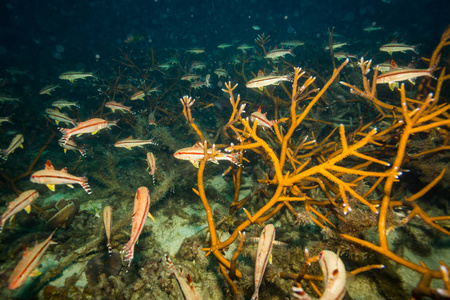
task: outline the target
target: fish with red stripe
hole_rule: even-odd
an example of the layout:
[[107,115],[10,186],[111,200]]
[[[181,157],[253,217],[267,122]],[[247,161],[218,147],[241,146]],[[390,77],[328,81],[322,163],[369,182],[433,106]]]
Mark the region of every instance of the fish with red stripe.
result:
[[147,187],[140,187],[136,192],[133,212],[132,221],[132,226],[130,239],[129,241],[120,252],[121,254],[125,253],[125,257],[124,261],[128,263],[128,269],[134,256],[134,247],[144,227],[148,215],[153,219],[149,212],[150,200],[149,191]]
[[274,120],[270,121],[266,118],[267,113],[262,113],[261,110],[261,106],[260,108],[259,106],[258,111],[252,113],[250,116],[251,121],[256,122],[257,122],[257,125],[262,127],[264,128],[268,128],[272,129],[272,126],[278,121]]
[[195,289],[192,282],[191,276],[188,274],[186,278],[181,267],[179,272],[176,267],[175,267],[167,254],[166,253],[165,258],[167,268],[169,273],[174,275],[176,282],[178,288],[183,299],[190,300],[199,300],[203,298],[200,295]]
[[73,184],[80,184],[87,193],[91,195],[91,190],[86,177],[78,177],[67,173],[67,168],[64,168],[59,171],[55,170],[50,160],[47,160],[44,170],[37,171],[31,175],[30,180],[32,183],[46,184],[49,189],[53,191],[55,190],[55,185],[61,184],[65,184],[72,188],[73,188]]
[[15,289],[21,286],[26,279],[30,276],[36,276],[40,274],[40,271],[35,270],[50,244],[55,244],[57,243],[51,240],[56,230],[45,240],[41,243],[37,244],[33,249],[29,250],[24,250],[23,257],[14,269],[9,279],[8,287],[11,290]]
[[[322,295],[320,299],[323,300],[340,300],[344,297],[346,290],[346,280],[347,276],[345,266],[339,256],[333,252],[328,250],[324,250],[320,252],[318,257],[319,263],[321,267],[323,275],[323,284],[325,288]],[[295,299],[305,300],[309,300],[311,299],[307,293],[300,287],[293,287],[293,295]],[[317,261],[317,258],[313,260]]]
[[268,263],[271,258],[272,249],[275,239],[275,228],[273,224],[267,224],[264,228],[261,234],[258,245],[257,250],[256,260],[255,267],[255,290],[253,295],[251,299],[254,300],[258,299],[259,289]]
[[117,125],[117,121],[109,121],[99,118],[94,118],[77,124],[77,126],[69,129],[67,128],[57,128],[63,133],[63,137],[60,140],[63,145],[67,143],[71,136],[79,136],[83,134],[89,133],[96,134],[100,130],[110,127],[114,125]]
[[[187,160],[191,162],[198,169],[200,161],[204,158],[205,154],[204,146],[200,141],[193,146],[180,149],[174,153],[174,157],[181,160]],[[238,166],[241,166],[239,159],[242,154],[238,152],[232,153],[223,153],[217,150],[214,157],[207,160],[217,164],[219,160],[226,160],[230,161]],[[207,149],[207,153],[212,155],[213,151],[211,147],[210,149]]]
[[29,190],[22,193],[14,200],[9,203],[8,206],[6,210],[3,214],[1,218],[0,225],[0,233],[3,229],[4,225],[9,218],[16,216],[14,215],[23,209],[28,213],[30,213],[31,209],[31,205],[30,207],[31,202],[38,198],[39,194],[36,190]]

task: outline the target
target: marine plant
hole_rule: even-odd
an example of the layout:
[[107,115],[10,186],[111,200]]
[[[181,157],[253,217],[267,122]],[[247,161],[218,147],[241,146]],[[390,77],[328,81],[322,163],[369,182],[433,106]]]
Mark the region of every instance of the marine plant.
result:
[[[393,209],[406,208],[408,213],[400,222],[405,225],[415,217],[419,217],[427,224],[443,234],[450,233],[440,222],[450,220],[450,216],[431,216],[418,204],[420,199],[439,182],[445,173],[445,169],[423,188],[411,195],[405,195],[403,200],[398,200],[396,185],[412,157],[408,155],[408,141],[439,132],[443,144],[419,153],[415,157],[447,150],[450,105],[439,101],[443,82],[450,78],[444,66],[441,70],[436,86],[432,85],[430,79],[424,79],[419,86],[415,99],[408,97],[404,85],[390,95],[396,105],[378,99],[376,82],[378,67],[374,69],[372,81],[370,82],[371,62],[361,58],[359,63],[362,76],[362,88],[346,82],[340,83],[350,88],[350,92],[363,98],[378,111],[379,116],[371,121],[362,121],[355,130],[348,132],[343,124],[336,127],[325,137],[318,141],[313,131],[307,134],[313,138],[298,137],[296,133],[312,109],[329,89],[344,67],[350,63],[348,59],[336,69],[321,89],[312,88],[316,77],[305,77],[305,72],[298,68],[294,68],[294,78],[287,116],[279,119],[273,126],[273,132],[262,132],[257,121],[252,122],[244,116],[245,108],[240,95],[233,94],[237,86],[227,82],[224,92],[228,94],[233,109],[228,122],[223,128],[223,135],[234,143],[229,146],[217,146],[208,142],[202,132],[196,124],[191,111],[195,101],[187,95],[181,99],[184,116],[204,146],[204,156],[198,168],[197,187],[193,189],[203,204],[209,229],[210,245],[203,249],[207,255],[214,254],[219,264],[220,270],[234,292],[239,293],[233,280],[243,276],[236,266],[236,262],[242,243],[231,260],[225,258],[223,251],[240,237],[245,229],[254,224],[260,225],[271,220],[285,208],[295,217],[302,206],[307,213],[307,217],[324,231],[333,231],[339,233],[341,243],[354,243],[379,253],[394,262],[423,275],[414,292],[418,295],[431,295],[437,291],[429,287],[431,279],[442,279],[448,288],[448,266],[440,261],[441,269],[433,270],[422,263],[418,264],[392,251],[388,241],[388,234],[399,225],[388,221],[388,216]],[[253,211],[245,209],[254,199],[250,197],[239,199],[240,178],[242,174],[242,166],[234,167],[233,177],[235,190],[233,200],[230,206],[230,215],[239,220],[238,212],[241,208],[247,216],[224,241],[217,236],[215,219],[204,186],[204,174],[207,161],[212,160],[219,154],[219,147],[225,148],[225,151],[242,152],[244,161],[249,151],[254,152],[266,165],[266,176],[258,181],[266,186],[264,193],[270,197],[261,204],[252,203]],[[346,222],[347,216],[357,213],[354,208],[372,215],[377,221],[377,241],[370,241],[361,236],[353,236],[350,228],[341,227],[339,232],[338,225]],[[450,25],[445,31],[439,44],[430,59],[425,59],[431,67],[437,65],[443,47],[449,45]],[[368,190],[357,190],[357,185],[361,182],[368,186]],[[311,283],[317,278],[301,276]],[[299,103],[308,102],[300,111]],[[319,200],[315,199],[318,194],[322,195]]]

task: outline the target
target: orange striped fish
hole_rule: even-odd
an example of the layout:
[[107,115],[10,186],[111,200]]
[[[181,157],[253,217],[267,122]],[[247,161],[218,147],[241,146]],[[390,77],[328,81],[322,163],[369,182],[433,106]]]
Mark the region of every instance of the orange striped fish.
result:
[[31,209],[31,205],[30,207],[31,202],[38,198],[39,194],[36,190],[29,190],[22,193],[14,200],[9,203],[7,208],[5,212],[3,214],[1,218],[0,225],[0,232],[2,232],[4,224],[5,224],[7,220],[23,209],[28,213],[30,213]]
[[51,119],[55,120],[56,125],[59,125],[60,122],[65,123],[72,124],[70,125],[76,126],[77,124],[76,119],[72,119],[64,113],[60,112],[58,108],[53,109],[49,108],[45,110],[45,112],[47,116]]
[[390,71],[384,73],[378,76],[376,80],[376,84],[388,83],[391,90],[394,90],[395,87],[398,87],[398,82],[408,80],[414,84],[413,80],[418,77],[425,76],[434,78],[433,73],[435,68],[423,69],[415,69],[405,68],[403,69],[397,69]]
[[131,108],[131,107],[124,106],[124,105],[115,101],[112,101],[105,103],[105,107],[107,107],[111,109],[113,113],[117,110],[124,112],[132,113]]
[[155,179],[156,165],[156,161],[153,153],[152,152],[148,152],[146,161],[147,159],[148,166],[147,170],[150,169],[150,170],[149,174],[152,175],[153,179],[153,184],[155,184]]
[[87,193],[91,195],[91,190],[86,177],[78,177],[67,173],[67,168],[64,168],[59,171],[55,170],[50,160],[47,160],[44,170],[37,171],[31,175],[30,181],[34,183],[46,184],[49,189],[53,191],[55,190],[55,185],[60,184],[65,184],[72,188],[73,188],[72,184],[80,184]]
[[261,284],[267,265],[271,257],[272,248],[275,240],[275,228],[273,224],[267,224],[264,228],[261,234],[258,245],[257,250],[256,260],[255,267],[255,291],[251,299],[254,300],[258,299],[259,288]]
[[249,88],[257,88],[262,91],[264,86],[275,85],[281,84],[279,83],[283,81],[288,81],[292,82],[293,78],[292,74],[284,75],[270,75],[264,76],[261,70],[259,73],[258,71],[258,76],[254,78],[247,82],[246,87]]
[[257,112],[253,112],[250,116],[251,121],[255,122],[256,121],[258,125],[258,126],[267,127],[271,129],[272,129],[272,126],[277,122],[276,120],[270,121],[267,119],[266,114],[268,113],[261,113],[261,107],[259,107]]
[[[197,169],[199,166],[200,160],[202,160],[204,156],[204,148],[203,143],[199,142],[191,147],[182,148],[174,153],[174,157],[181,160],[189,160]],[[207,160],[217,164],[219,160],[226,160],[230,161],[238,166],[240,166],[239,160],[241,153],[237,152],[233,153],[223,153],[218,151],[214,158]],[[212,149],[208,149],[207,152],[208,154],[212,153]]]
[[138,90],[140,91],[135,92],[130,98],[131,101],[138,100],[144,100],[144,99],[146,95],[147,94],[143,91]]
[[10,290],[20,287],[27,278],[31,273],[31,276],[36,276],[40,274],[39,271],[33,271],[38,265],[43,256],[50,244],[55,244],[57,243],[51,240],[56,230],[45,240],[41,243],[37,244],[33,249],[29,250],[24,250],[23,257],[18,264],[17,264],[10,277],[8,286]]
[[182,269],[180,267],[180,271],[179,272],[173,264],[168,255],[166,253],[165,258],[165,259],[169,273],[174,275],[176,282],[178,288],[182,297],[182,299],[191,300],[201,300],[202,298],[199,294],[195,289],[192,283],[192,280],[189,274],[185,277]]
[[15,151],[18,147],[23,148],[23,146],[24,138],[22,134],[17,134],[13,139],[7,149],[0,150],[0,156],[5,160],[7,160],[8,156]]
[[132,221],[132,226],[130,239],[129,241],[120,252],[121,254],[125,253],[125,257],[124,261],[128,263],[128,269],[134,256],[134,247],[143,229],[146,220],[148,215],[152,218],[149,212],[150,202],[149,190],[145,187],[140,187],[136,192],[133,212]]
[[111,126],[116,125],[118,121],[108,121],[103,119],[97,118],[92,119],[78,123],[78,125],[70,129],[64,128],[57,128],[63,133],[63,137],[60,140],[64,146],[70,138],[70,137],[74,135],[79,136],[83,134],[88,133],[96,134],[98,131]]
[[59,144],[63,149],[64,147],[64,153],[68,152],[66,151],[68,150],[79,151],[82,156],[85,157],[87,156],[85,148],[83,146],[79,146],[72,140],[68,140],[64,145],[62,140],[58,140]]
[[[323,284],[325,288],[322,295],[320,299],[329,300],[340,300],[344,297],[346,289],[346,278],[347,276],[345,267],[342,261],[337,254],[331,251],[327,250],[322,250],[319,255],[319,261],[323,274]],[[309,300],[311,299],[307,293],[300,287],[295,286],[293,289],[293,295],[295,299],[305,300]]]
[[144,145],[150,144],[157,145],[152,139],[148,140],[133,139],[132,136],[129,136],[128,138],[120,140],[114,144],[115,147],[124,148],[131,150],[132,147],[141,147]]
[[107,243],[108,253],[110,254],[112,250],[110,240],[111,231],[112,219],[111,207],[110,206],[106,206],[104,209],[103,214],[103,219],[106,235],[107,239]]
[[292,49],[275,49],[270,51],[266,54],[265,58],[270,59],[275,59],[279,57],[282,57],[288,54],[289,54],[295,57],[293,50],[295,48],[290,48]]

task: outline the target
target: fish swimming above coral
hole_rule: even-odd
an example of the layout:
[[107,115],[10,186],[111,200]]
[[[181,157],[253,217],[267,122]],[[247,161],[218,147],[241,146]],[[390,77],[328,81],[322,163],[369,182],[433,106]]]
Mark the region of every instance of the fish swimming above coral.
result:
[[78,177],[67,173],[67,168],[64,168],[59,171],[55,170],[50,160],[47,160],[45,167],[45,169],[33,173],[30,178],[30,181],[34,183],[45,184],[50,190],[55,191],[55,185],[63,184],[67,185],[73,189],[73,184],[80,184],[87,193],[90,194],[92,193],[86,177]]

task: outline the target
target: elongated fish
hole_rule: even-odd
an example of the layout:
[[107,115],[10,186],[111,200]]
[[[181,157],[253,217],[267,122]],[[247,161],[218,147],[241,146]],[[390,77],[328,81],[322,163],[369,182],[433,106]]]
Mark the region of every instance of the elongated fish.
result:
[[59,144],[63,149],[64,147],[64,153],[68,152],[66,151],[68,150],[79,151],[82,156],[85,157],[87,156],[84,146],[78,146],[73,140],[69,140],[64,144],[63,145],[63,141],[59,140]]
[[202,298],[198,292],[195,289],[192,283],[192,280],[189,274],[185,277],[181,267],[179,272],[176,267],[175,267],[167,254],[166,253],[165,259],[167,266],[168,271],[175,276],[176,283],[181,295],[181,299],[190,300],[201,300]]
[[7,149],[0,150],[0,156],[5,160],[7,160],[8,156],[15,151],[18,147],[23,148],[23,146],[24,138],[22,134],[17,134],[13,139]]
[[80,79],[85,79],[89,77],[94,77],[93,73],[90,72],[74,71],[63,72],[59,77],[59,79],[66,80],[68,80],[73,83],[75,80]]
[[413,80],[418,77],[425,76],[430,77],[434,77],[433,74],[434,68],[424,69],[416,69],[405,68],[401,69],[397,69],[390,71],[384,73],[378,76],[376,80],[376,84],[388,83],[391,90],[394,90],[395,87],[398,87],[398,82],[408,80],[413,83]]
[[31,205],[30,207],[31,202],[38,198],[39,194],[36,190],[29,190],[22,193],[14,200],[9,203],[8,206],[6,210],[3,214],[1,218],[0,225],[0,232],[2,231],[5,224],[7,220],[14,216],[17,213],[23,209],[28,213],[30,213],[31,209]]
[[[204,158],[204,148],[203,143],[199,142],[191,147],[182,148],[174,153],[174,157],[181,160],[187,160],[191,162],[194,166],[198,168],[200,160]],[[214,159],[208,159],[217,164],[219,160],[227,160],[239,166],[239,158],[241,154],[239,152],[231,153],[223,153],[218,150]],[[212,149],[208,149],[206,153],[212,153]]]
[[65,128],[57,128],[64,134],[60,140],[63,145],[66,144],[70,137],[74,135],[79,136],[83,134],[89,133],[96,134],[100,130],[104,129],[117,124],[117,121],[109,121],[99,118],[93,118],[86,121],[78,123],[77,126],[69,129]]
[[327,250],[322,250],[319,255],[319,262],[323,273],[324,279],[324,283],[325,289],[321,298],[325,300],[339,300],[343,298],[345,294],[346,286],[346,270],[344,265],[342,261],[337,254],[331,251]]
[[[325,288],[322,295],[321,300],[340,300],[344,297],[346,289],[346,278],[347,276],[345,267],[341,259],[334,252],[327,250],[322,250],[319,255],[319,263],[321,267],[323,275],[323,284]],[[306,300],[312,300],[309,296],[302,288],[298,287],[293,287],[293,295],[295,299]]]
[[110,240],[111,233],[112,219],[112,215],[111,208],[110,206],[106,206],[104,209],[103,214],[103,219],[106,235],[107,239],[107,243],[108,253],[110,254],[112,250]]
[[107,107],[111,109],[113,113],[117,110],[124,112],[132,113],[131,108],[131,107],[124,106],[124,105],[115,101],[112,101],[105,103],[105,107]]
[[[10,277],[8,286],[10,290],[20,287],[37,266],[42,258],[48,247],[52,244],[57,244],[51,240],[56,230],[45,240],[41,243],[37,244],[32,250],[24,250],[23,257],[18,264],[17,264]],[[38,275],[40,274],[37,270],[32,275]]]
[[264,228],[261,234],[258,245],[256,258],[255,269],[255,291],[251,299],[254,300],[258,299],[259,288],[261,284],[264,273],[270,258],[275,238],[275,228],[273,224],[267,224]]
[[37,171],[31,175],[30,181],[34,183],[46,184],[49,189],[53,191],[55,190],[55,185],[60,184],[65,184],[72,188],[73,188],[72,184],[80,184],[87,193],[91,195],[91,190],[86,177],[78,177],[67,173],[67,168],[64,168],[59,171],[55,170],[50,160],[47,160],[44,170]]
[[129,136],[128,138],[120,140],[114,144],[115,147],[124,148],[131,150],[132,147],[141,147],[144,145],[152,144],[153,145],[157,145],[152,139],[148,140],[133,139],[132,136]]
[[379,50],[382,51],[389,52],[387,53],[391,54],[394,52],[399,52],[412,51],[416,53],[418,53],[416,46],[412,46],[401,43],[397,43],[393,42],[394,43],[389,43],[381,46]]
[[61,86],[57,85],[53,84],[54,85],[48,85],[41,89],[40,92],[41,96],[42,95],[44,94],[51,95],[51,91],[52,92],[56,89],[60,87]]
[[275,59],[279,57],[282,57],[288,54],[289,54],[295,57],[293,50],[295,48],[290,48],[292,49],[275,49],[270,51],[266,54],[265,58],[270,59]]
[[270,75],[266,76],[262,75],[262,72],[259,72],[257,77],[254,78],[247,82],[246,87],[249,88],[257,88],[263,91],[263,87],[271,85],[277,85],[281,83],[279,82],[286,81],[291,81],[291,83],[293,79],[292,74],[284,75]]
[[76,126],[77,124],[76,119],[72,119],[65,114],[59,111],[58,107],[54,109],[48,108],[45,112],[47,116],[51,119],[55,120],[56,125],[59,125],[60,122],[65,123],[72,124],[70,125]]
[[153,153],[152,152],[148,152],[147,154],[147,158],[146,160],[148,164],[148,166],[147,170],[151,169],[150,170],[149,174],[152,176],[153,180],[153,184],[155,184],[155,179],[156,165],[156,161]]
[[130,239],[128,243],[123,248],[120,253],[125,253],[125,257],[124,261],[128,264],[128,269],[134,256],[134,247],[142,231],[145,224],[146,219],[149,214],[150,200],[149,192],[148,188],[144,187],[140,187],[137,191],[135,197],[133,213],[132,220],[132,226]]
[[258,125],[258,126],[262,126],[263,128],[267,128],[266,127],[271,129],[273,125],[277,122],[276,120],[270,121],[267,119],[266,114],[268,113],[261,113],[261,106],[260,108],[259,106],[258,111],[252,113],[250,117],[251,121],[255,122],[256,121]]

